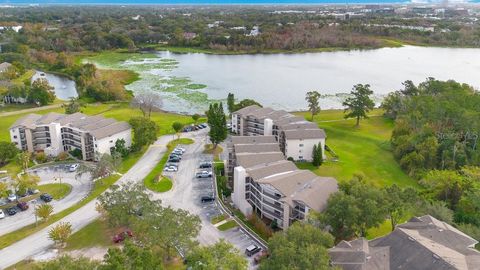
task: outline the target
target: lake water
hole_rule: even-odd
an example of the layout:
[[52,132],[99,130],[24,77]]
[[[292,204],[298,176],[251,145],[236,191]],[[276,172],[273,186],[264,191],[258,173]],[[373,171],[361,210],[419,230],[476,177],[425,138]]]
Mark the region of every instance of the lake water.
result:
[[[321,102],[322,109],[341,108],[341,103],[354,84],[361,83],[370,84],[378,104],[388,92],[400,89],[404,80],[411,80],[418,83],[429,77],[445,80],[452,79],[480,87],[480,49],[461,49],[406,46],[399,48],[385,48],[373,50],[365,50],[296,54],[221,55],[199,54],[177,54],[169,52],[157,52],[162,61],[175,60],[176,65],[168,69],[142,69],[142,72],[157,75],[161,78],[188,78],[192,83],[206,85],[204,89],[190,90],[182,92],[181,98],[164,100],[164,109],[180,112],[204,111],[206,103],[199,107],[200,100],[193,102],[192,95],[199,93],[205,93],[209,100],[225,99],[229,91],[233,92],[237,99],[249,98],[257,100],[263,105],[285,110],[300,110],[306,108],[305,93],[314,89],[325,95]],[[173,91],[168,91],[170,96]]]
[[46,73],[41,71],[37,71],[32,78],[32,82],[39,78],[44,78],[48,81],[50,85],[54,87],[54,91],[57,98],[63,100],[68,100],[73,97],[78,97],[78,94],[76,88],[75,82],[71,80],[66,77],[60,76],[54,74]]

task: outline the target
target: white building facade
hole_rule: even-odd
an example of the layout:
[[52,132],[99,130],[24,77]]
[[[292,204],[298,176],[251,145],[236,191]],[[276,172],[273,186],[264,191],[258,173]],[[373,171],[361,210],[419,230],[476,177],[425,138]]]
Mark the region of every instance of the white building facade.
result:
[[98,156],[105,153],[110,154],[112,147],[114,147],[117,140],[125,140],[125,147],[130,147],[132,142],[131,134],[132,130],[129,124],[100,116],[89,116],[79,113],[68,115],[54,113],[50,113],[45,115],[30,114],[16,121],[10,128],[10,134],[11,140],[21,151],[38,152],[44,152],[50,156],[56,156],[62,152],[71,151],[77,149],[81,151],[83,160],[97,160]]

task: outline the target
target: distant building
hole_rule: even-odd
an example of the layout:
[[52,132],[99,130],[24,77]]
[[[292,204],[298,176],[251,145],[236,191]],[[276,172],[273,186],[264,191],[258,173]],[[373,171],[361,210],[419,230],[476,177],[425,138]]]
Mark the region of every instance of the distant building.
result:
[[125,140],[126,147],[131,147],[131,128],[129,124],[125,122],[119,122],[113,119],[100,116],[88,116],[81,113],[76,113],[69,115],[60,114],[51,112],[45,115],[30,114],[17,120],[10,128],[10,134],[11,140],[20,150],[32,152],[44,152],[50,156],[55,156],[62,152],[77,149],[82,151],[83,160],[98,160],[98,154],[110,153],[111,148],[115,146],[116,141],[121,139]]
[[238,135],[245,136],[266,136],[273,135],[278,143],[281,151],[287,159],[290,157],[296,160],[312,161],[313,145],[321,144],[323,157],[326,157],[324,152],[326,136],[324,130],[318,128],[317,124],[308,121],[303,118],[291,114],[283,110],[274,110],[270,108],[262,108],[256,105],[252,105],[232,113],[232,132]]
[[398,269],[421,270],[425,269],[440,270],[480,270],[480,252],[473,248],[479,242],[448,224],[427,215],[420,217],[414,217],[406,223],[397,226],[394,231],[383,237],[368,241],[362,238],[348,242],[342,241],[329,251],[332,266],[337,266],[345,270],[391,270]]
[[183,35],[184,39],[189,40],[194,39],[197,35],[196,33],[190,32],[184,32]]
[[274,136],[234,136],[229,147],[229,159],[227,168],[229,176],[233,177],[233,190],[232,199],[234,204],[244,215],[248,216],[254,213],[265,219],[275,223],[279,228],[286,229],[296,220],[304,220],[311,210],[318,212],[325,210],[329,196],[338,190],[337,180],[330,177],[320,177],[307,170],[299,170],[294,163],[285,159]]

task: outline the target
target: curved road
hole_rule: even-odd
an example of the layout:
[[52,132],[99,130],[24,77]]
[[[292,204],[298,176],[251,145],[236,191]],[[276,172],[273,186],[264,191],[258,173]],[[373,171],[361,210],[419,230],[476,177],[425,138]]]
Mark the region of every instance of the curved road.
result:
[[[0,269],[6,268],[16,263],[47,250],[54,243],[48,237],[48,231],[54,226],[60,222],[70,222],[74,233],[90,223],[95,219],[99,217],[99,213],[95,210],[96,200],[92,201],[65,217],[61,220],[5,248],[0,251]],[[125,183],[130,181],[137,182],[142,181],[145,176],[152,170],[162,157],[166,150],[166,144],[172,139],[172,135],[167,135],[159,138],[146,152],[129,171],[118,180],[117,184]]]

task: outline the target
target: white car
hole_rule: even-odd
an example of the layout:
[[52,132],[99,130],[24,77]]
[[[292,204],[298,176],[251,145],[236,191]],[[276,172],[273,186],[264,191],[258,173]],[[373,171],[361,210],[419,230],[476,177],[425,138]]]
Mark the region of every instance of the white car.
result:
[[173,166],[167,166],[169,167],[165,167],[164,170],[164,171],[169,172],[176,172],[178,170],[177,167]]
[[5,212],[4,214],[3,210],[0,209],[0,219],[6,218],[5,217]]
[[9,194],[8,199],[7,197],[8,201],[13,202],[17,200],[17,196],[14,194]]
[[79,164],[74,164],[70,166],[69,169],[70,172],[75,172],[79,166]]

